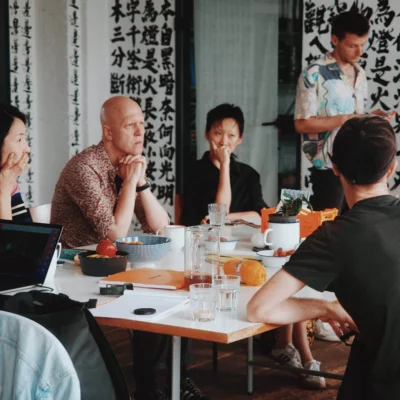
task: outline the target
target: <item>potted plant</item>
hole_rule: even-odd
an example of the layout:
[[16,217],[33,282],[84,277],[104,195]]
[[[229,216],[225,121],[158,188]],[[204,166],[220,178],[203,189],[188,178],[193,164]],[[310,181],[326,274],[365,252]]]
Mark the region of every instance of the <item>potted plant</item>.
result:
[[282,201],[282,205],[277,213],[269,215],[269,223],[296,223],[296,217],[301,210],[304,202],[306,203],[308,207],[311,211],[313,210],[311,205],[304,195],[300,195],[299,197],[293,198],[293,196],[287,193]]

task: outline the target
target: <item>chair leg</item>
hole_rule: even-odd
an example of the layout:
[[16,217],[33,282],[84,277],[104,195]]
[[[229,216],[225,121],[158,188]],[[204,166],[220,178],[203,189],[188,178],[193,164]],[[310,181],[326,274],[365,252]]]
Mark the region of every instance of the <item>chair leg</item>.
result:
[[213,355],[213,372],[217,372],[218,370],[218,344],[215,342],[212,343]]
[[251,335],[248,339],[248,343],[247,362],[247,390],[249,395],[253,395],[253,373],[254,375],[253,366],[253,338]]

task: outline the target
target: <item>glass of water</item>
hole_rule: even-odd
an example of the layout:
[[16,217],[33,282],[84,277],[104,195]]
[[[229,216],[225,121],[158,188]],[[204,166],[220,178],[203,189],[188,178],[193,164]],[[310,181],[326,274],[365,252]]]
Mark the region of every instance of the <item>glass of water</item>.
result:
[[193,320],[199,322],[205,322],[214,321],[216,316],[217,292],[214,286],[210,283],[200,283],[196,284],[189,285],[190,295],[190,302],[192,310]]
[[225,222],[225,217],[227,213],[227,208],[226,204],[209,204],[208,207],[209,220],[210,226],[215,227],[220,227],[222,232]]
[[235,311],[237,310],[239,290],[240,286],[240,276],[234,275],[217,275],[213,277],[213,283],[216,289],[218,298],[217,305],[217,309],[220,311]]

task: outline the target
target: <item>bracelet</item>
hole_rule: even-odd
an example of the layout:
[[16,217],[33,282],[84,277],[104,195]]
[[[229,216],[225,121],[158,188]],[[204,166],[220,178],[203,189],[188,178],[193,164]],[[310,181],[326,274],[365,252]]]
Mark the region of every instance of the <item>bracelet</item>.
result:
[[136,191],[137,193],[145,190],[151,187],[151,183],[148,179],[147,182],[143,185],[136,188]]

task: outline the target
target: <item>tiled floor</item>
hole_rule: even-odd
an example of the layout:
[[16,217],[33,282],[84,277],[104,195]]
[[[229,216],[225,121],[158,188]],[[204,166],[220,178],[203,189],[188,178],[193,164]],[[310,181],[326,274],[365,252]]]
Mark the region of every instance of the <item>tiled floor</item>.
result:
[[[254,393],[250,397],[247,393],[246,380],[246,370],[245,365],[247,340],[228,345],[219,345],[219,359],[218,372],[212,372],[212,353],[211,344],[207,342],[193,341],[191,355],[190,375],[199,387],[213,399],[228,399],[241,400],[258,399],[281,400],[294,399],[309,400],[313,399],[324,400],[335,399],[340,382],[336,380],[327,380],[327,388],[323,390],[306,390],[301,388],[299,379],[286,372],[258,367],[254,368]],[[315,341],[312,347],[314,357],[321,362],[323,370],[343,375],[347,360],[349,348],[340,343],[331,343]],[[129,386],[133,391],[132,367],[131,352],[128,333],[124,330],[106,328],[105,331],[122,367]],[[255,344],[255,357],[264,357],[260,348]],[[166,378],[160,372],[160,379]]]

